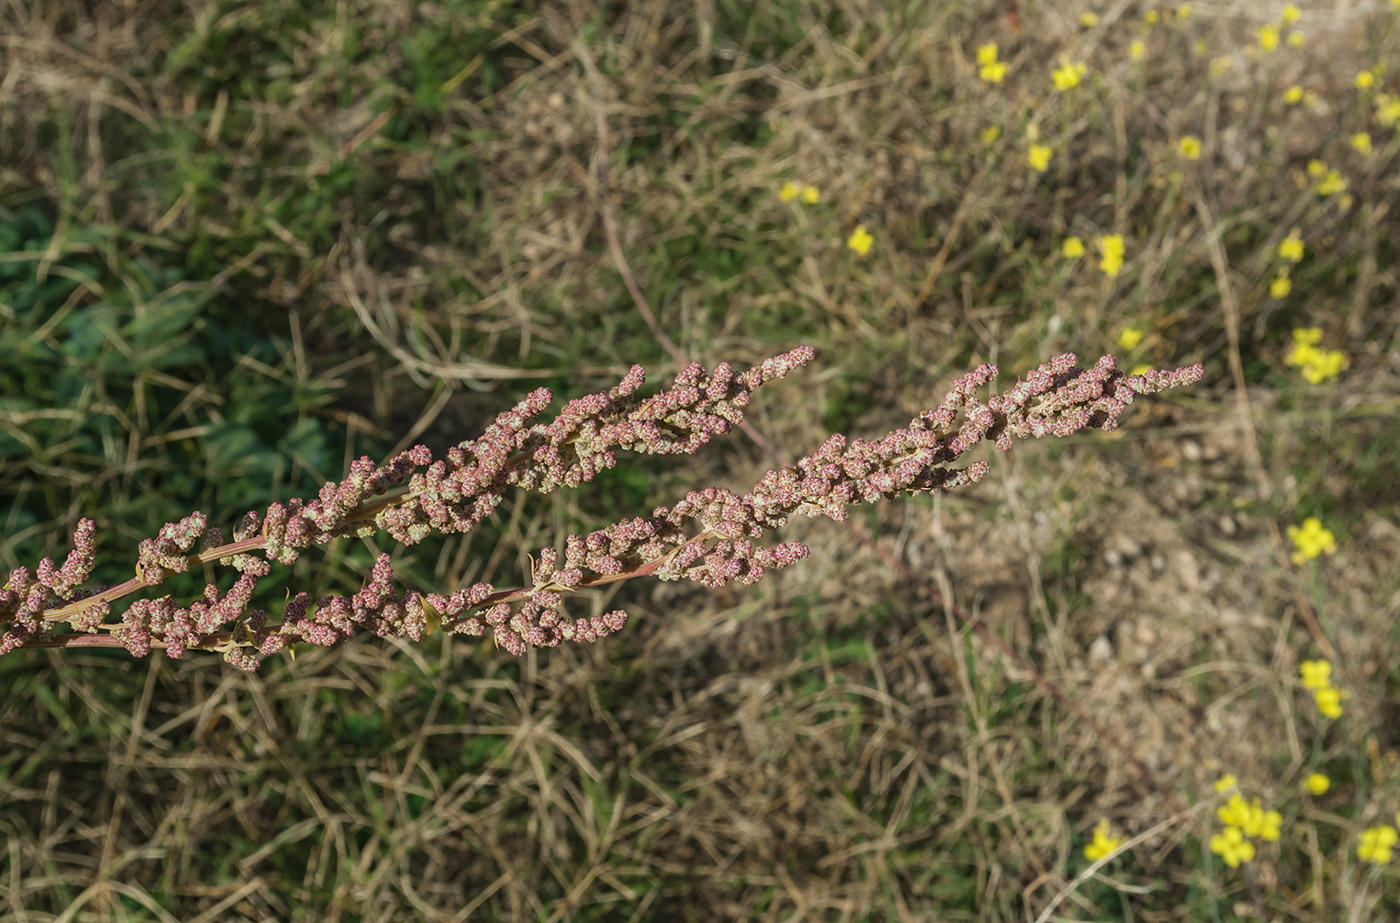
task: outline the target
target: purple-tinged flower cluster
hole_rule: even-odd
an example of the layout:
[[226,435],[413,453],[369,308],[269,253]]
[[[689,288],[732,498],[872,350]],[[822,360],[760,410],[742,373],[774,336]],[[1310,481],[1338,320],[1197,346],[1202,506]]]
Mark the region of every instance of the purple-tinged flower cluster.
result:
[[[79,633],[110,632],[102,639],[142,657],[157,647],[177,658],[192,649],[216,650],[241,669],[256,669],[261,659],[299,642],[331,647],[361,633],[420,640],[440,626],[446,633],[485,637],[513,654],[572,641],[592,641],[620,630],[627,618],[621,610],[574,620],[562,612],[569,592],[638,576],[693,580],[707,587],[753,582],[810,554],[803,543],[758,544],[795,514],[844,520],[851,505],[955,488],[978,481],[989,470],[986,460],[960,465],[963,456],[986,439],[1005,451],[1016,437],[1064,436],[1088,427],[1112,430],[1133,398],[1196,382],[1202,366],[1126,377],[1108,356],[1086,371],[1067,353],[1041,366],[1008,391],[983,402],[975,395],[996,377],[996,366],[984,365],[959,379],[940,405],[877,441],[831,436],[811,455],[768,473],[745,495],[714,487],[691,492],[677,503],[584,535],[568,535],[562,557],[552,546],[540,550],[530,586],[507,591],[482,582],[447,595],[395,589],[389,555],[380,555],[360,592],[311,600],[304,592],[287,601],[281,621],[271,625],[264,610],[246,611],[258,581],[270,572],[269,562],[294,563],[303,549],[342,536],[368,536],[381,529],[408,545],[431,533],[467,532],[495,510],[509,488],[547,492],[583,483],[617,463],[617,449],[652,454],[690,453],[740,423],[753,390],[810,361],[814,351],[803,346],[738,375],[726,364],[709,373],[692,363],[668,389],[643,400],[644,371],[636,365],[613,390],[569,401],[551,423],[532,423],[553,400],[546,388],[537,390],[494,421],[478,439],[462,442],[438,460],[418,445],[379,465],[359,458],[343,481],[326,483],[310,503],[295,499],[244,515],[229,543],[196,511],[139,544],[136,578],[118,587],[80,589],[93,569],[95,524],[83,519],[64,567],[42,560],[34,576],[18,567],[0,593],[0,622],[11,623],[0,641],[0,655],[31,643],[63,644],[45,626],[63,620]],[[214,560],[240,574],[226,594],[209,585],[202,598],[183,608],[168,596],[132,602],[117,624],[106,623],[112,601]],[[403,495],[384,497],[391,488],[404,485]]]
[[[806,546],[794,542],[761,549],[751,541],[786,523],[792,514],[845,520],[850,505],[954,488],[979,481],[990,468],[985,460],[959,468],[950,466],[989,436],[1000,450],[1010,450],[1013,437],[1065,436],[1085,428],[1112,430],[1136,394],[1154,393],[1200,380],[1202,366],[1129,377],[1115,369],[1113,356],[1106,356],[1088,371],[1076,366],[1076,356],[1067,353],[1045,363],[1010,390],[983,403],[974,394],[997,376],[997,366],[986,364],[958,380],[939,407],[914,418],[908,426],[872,442],[833,434],[817,451],[792,465],[768,471],[748,494],[741,496],[716,488],[693,492],[673,507],[658,507],[650,517],[631,519],[582,536],[568,536],[564,568],[552,577],[561,586],[574,587],[652,566],[650,573],[662,579],[690,578],[710,588],[732,580],[749,585],[769,570],[785,566],[808,555]],[[954,431],[960,412],[964,422]]]
[[183,573],[188,570],[190,564],[187,554],[204,534],[207,528],[207,520],[203,513],[195,512],[176,523],[168,523],[161,528],[157,538],[141,540],[138,547],[137,573],[139,578],[149,586],[159,585],[169,573]]
[[[93,520],[82,519],[74,532],[73,546],[62,567],[56,567],[50,558],[41,559],[33,576],[25,566],[10,571],[8,582],[0,590],[0,619],[13,624],[0,636],[0,656],[11,652],[30,640],[47,638],[50,634],[44,623],[44,611],[56,602],[75,602],[96,591],[84,591],[78,588],[88,580],[95,562],[95,540],[96,526]],[[106,603],[96,603],[83,609],[72,625],[83,632],[93,631],[106,617],[109,611]]]

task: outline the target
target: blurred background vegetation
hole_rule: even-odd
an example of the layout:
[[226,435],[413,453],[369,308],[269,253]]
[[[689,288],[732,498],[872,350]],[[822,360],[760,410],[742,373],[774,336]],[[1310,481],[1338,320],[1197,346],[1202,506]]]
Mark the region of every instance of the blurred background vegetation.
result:
[[[246,510],[314,491],[360,455],[456,444],[541,383],[561,400],[608,387],[635,361],[660,382],[679,368],[626,291],[604,233],[604,207],[617,219],[622,254],[665,331],[687,358],[747,366],[803,342],[819,348],[816,363],[755,401],[752,423],[790,459],[834,432],[876,437],[937,402],[952,379],[985,360],[1013,376],[1064,350],[1160,368],[1205,361],[1205,383],[1135,409],[1123,431],[1018,447],[975,489],[859,512],[859,536],[831,523],[795,523],[783,537],[811,543],[813,557],[747,591],[622,584],[576,608],[628,608],[633,621],[614,639],[512,658],[488,645],[434,637],[421,646],[365,640],[238,673],[211,655],[141,661],[116,653],[24,651],[0,660],[0,919],[357,920],[1018,920],[1383,919],[1400,914],[1394,867],[1359,860],[1357,839],[1400,809],[1397,490],[1400,9],[1388,2],[1262,6],[828,0],[376,3],[17,0],[0,11],[0,556],[5,569],[63,554],[79,517],[99,522],[99,581],[129,577],[137,541],[197,507],[227,529]],[[691,458],[629,461],[577,494],[510,498],[500,518],[472,534],[397,550],[385,541],[340,542],[276,572],[294,592],[354,592],[386,549],[405,584],[444,591],[481,578],[516,586],[534,549],[714,484],[742,490],[772,462],[739,434]],[[1214,780],[1225,772],[1283,816],[1282,836],[1236,870],[1212,853]],[[1342,719],[1324,720],[1298,682],[1298,662],[1325,655],[1347,695]],[[1337,553],[1293,565],[1286,529],[1314,515],[1336,535]],[[1293,330],[1309,328],[1345,365],[1316,383],[1299,374]],[[1094,826],[1122,840],[1174,820],[1083,881]],[[1114,234],[1126,242],[1122,272],[1101,272],[1097,243]],[[1084,63],[1078,85],[1057,91],[1051,71]],[[987,72],[977,49],[994,42],[1005,73]],[[1312,771],[1333,779],[1325,796],[1299,789]],[[846,244],[858,225],[874,238],[864,256]],[[1032,144],[1052,151],[1043,172],[1028,163]],[[1296,232],[1301,262],[1278,250]]]

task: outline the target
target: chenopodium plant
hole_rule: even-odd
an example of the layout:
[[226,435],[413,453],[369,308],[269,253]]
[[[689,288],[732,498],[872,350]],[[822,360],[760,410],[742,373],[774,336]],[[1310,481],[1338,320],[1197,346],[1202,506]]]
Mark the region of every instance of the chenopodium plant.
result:
[[[809,554],[807,547],[795,542],[760,545],[759,540],[795,515],[845,520],[850,505],[949,489],[981,480],[988,462],[956,463],[985,439],[1006,451],[1016,437],[1065,436],[1085,428],[1112,430],[1134,397],[1194,383],[1203,375],[1201,365],[1125,376],[1108,355],[1086,371],[1071,353],[1058,356],[984,403],[975,393],[995,378],[998,367],[986,363],[960,379],[938,406],[876,441],[830,436],[815,453],[767,473],[743,496],[715,487],[691,492],[677,503],[565,541],[562,558],[554,546],[539,550],[529,586],[504,590],[484,581],[443,594],[396,587],[389,554],[378,557],[366,586],[352,596],[290,596],[276,623],[265,610],[247,610],[256,587],[275,563],[293,565],[305,549],[342,537],[384,533],[409,546],[435,533],[468,533],[494,511],[510,488],[546,493],[583,484],[617,463],[619,451],[653,454],[691,453],[738,425],[754,391],[813,359],[814,350],[801,346],[739,374],[723,363],[707,374],[698,362],[684,368],[670,388],[643,398],[644,369],[635,365],[615,388],[568,402],[550,423],[536,422],[553,400],[543,387],[497,418],[480,437],[462,442],[437,459],[421,444],[378,464],[366,456],[353,463],[345,480],[324,484],[314,500],[295,499],[245,514],[226,544],[222,532],[197,511],[140,542],[133,577],[120,585],[86,587],[96,554],[96,523],[82,519],[63,567],[45,557],[34,570],[15,568],[0,595],[0,655],[28,647],[123,647],[139,658],[158,648],[177,659],[192,650],[216,651],[245,671],[297,642],[331,646],[363,633],[420,640],[435,629],[471,636],[491,635],[500,647],[518,656],[530,648],[594,640],[621,630],[627,615],[620,610],[589,618],[569,618],[562,607],[566,594],[630,578],[690,579],[711,588],[733,581],[746,585]],[[169,576],[212,561],[239,573],[226,593],[210,582],[201,598],[183,605],[168,596],[137,599],[113,619],[113,602],[158,586]]]

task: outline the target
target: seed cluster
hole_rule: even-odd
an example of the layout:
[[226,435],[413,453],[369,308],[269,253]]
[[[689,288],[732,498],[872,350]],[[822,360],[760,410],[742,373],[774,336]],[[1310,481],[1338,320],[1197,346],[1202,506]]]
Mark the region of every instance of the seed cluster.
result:
[[[627,615],[622,610],[574,620],[563,613],[564,597],[572,591],[638,575],[691,580],[711,589],[732,581],[747,585],[810,554],[802,543],[760,544],[765,535],[797,515],[845,520],[852,505],[970,485],[988,472],[987,461],[957,464],[984,439],[1005,451],[1016,437],[1065,436],[1085,428],[1114,429],[1132,398],[1194,383],[1203,375],[1201,366],[1126,377],[1108,355],[1086,371],[1071,353],[1056,357],[985,403],[975,395],[997,375],[996,365],[983,365],[959,379],[940,405],[877,441],[830,436],[817,451],[788,466],[768,471],[745,495],[714,487],[690,492],[676,504],[582,535],[567,535],[562,558],[553,546],[539,551],[531,586],[507,591],[482,581],[448,595],[396,589],[389,554],[377,558],[365,587],[350,596],[291,597],[278,623],[248,605],[271,563],[294,564],[304,549],[343,536],[367,536],[381,530],[407,545],[433,534],[467,533],[495,510],[510,488],[546,493],[582,484],[617,464],[618,450],[650,454],[692,453],[740,423],[753,391],[811,360],[814,350],[802,346],[740,374],[724,363],[708,373],[697,363],[684,368],[670,388],[643,399],[644,369],[635,365],[615,388],[568,402],[550,423],[534,422],[553,401],[549,390],[540,388],[494,421],[479,438],[462,442],[439,459],[419,444],[378,465],[366,457],[353,462],[344,481],[326,483],[309,503],[296,498],[243,516],[228,546],[202,513],[193,513],[139,544],[135,578],[122,586],[84,588],[95,559],[95,524],[83,519],[63,568],[44,558],[33,576],[21,566],[0,592],[0,656],[25,645],[65,642],[48,627],[58,622],[143,657],[156,647],[177,658],[192,649],[220,650],[227,661],[245,670],[299,642],[331,647],[361,633],[420,640],[433,630],[479,637],[490,633],[497,645],[511,653],[601,638],[622,629]],[[199,600],[183,607],[168,596],[131,602],[117,623],[107,623],[112,601],[214,560],[240,574],[226,594],[210,583]]]

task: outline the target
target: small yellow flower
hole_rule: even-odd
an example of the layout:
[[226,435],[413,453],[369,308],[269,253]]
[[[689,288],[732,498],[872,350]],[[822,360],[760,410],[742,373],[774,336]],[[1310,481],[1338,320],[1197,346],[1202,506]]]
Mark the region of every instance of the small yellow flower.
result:
[[1321,342],[1324,333],[1320,327],[1311,327],[1309,328],[1295,328],[1290,332],[1295,344],[1302,345],[1315,346]]
[[1078,19],[1080,25],[1085,28],[1094,28],[1099,24],[1100,20],[1099,16],[1092,12],[1081,13]]
[[1377,95],[1375,102],[1377,119],[1383,127],[1391,127],[1400,121],[1400,98],[1383,93]]
[[1296,230],[1279,243],[1278,252],[1280,257],[1293,263],[1297,263],[1301,261],[1304,255],[1304,245]]
[[1320,195],[1327,196],[1345,192],[1347,188],[1347,182],[1337,170],[1329,170],[1324,178],[1318,183],[1317,191]]
[[1332,554],[1338,549],[1334,534],[1322,525],[1318,517],[1307,517],[1301,526],[1289,526],[1287,530],[1290,539],[1298,549],[1294,555],[1295,563],[1302,563],[1297,559],[1307,560],[1317,558],[1321,553]]
[[1270,296],[1277,299],[1285,298],[1291,291],[1291,282],[1287,275],[1281,274],[1272,280],[1269,287]]
[[1295,30],[1291,30],[1287,37],[1287,41],[1290,47],[1299,48],[1303,46],[1305,42],[1305,36],[1303,32]]
[[1190,3],[1184,3],[1179,6],[1177,10],[1177,16],[1182,20],[1188,19],[1192,13],[1192,7]]
[[1304,95],[1304,90],[1299,86],[1295,85],[1288,88],[1283,95],[1284,102],[1289,105],[1295,105],[1301,102]]
[[1094,862],[1104,858],[1117,849],[1122,842],[1121,838],[1109,836],[1110,824],[1106,819],[1100,821],[1094,829],[1092,842],[1084,847],[1084,855],[1089,861]]
[[1159,13],[1155,10],[1148,10],[1144,15],[1144,21],[1149,25],[1156,24],[1159,20]]
[[1349,364],[1346,355],[1340,351],[1321,351],[1314,361],[1304,366],[1302,370],[1303,377],[1311,384],[1319,384],[1326,380],[1337,376]]
[[983,65],[979,68],[979,78],[986,82],[994,84],[999,84],[1003,82],[1007,71],[1007,66],[1005,62],[994,62],[989,64]]
[[978,47],[976,51],[976,59],[979,66],[984,66],[995,63],[998,59],[998,53],[999,51],[997,43],[986,43]]
[[812,186],[787,180],[781,188],[779,194],[780,201],[791,202],[799,198],[806,204],[816,204],[820,198],[819,190]]
[[1342,694],[1340,690],[1333,688],[1319,690],[1315,695],[1315,700],[1319,713],[1328,718],[1334,720],[1340,718],[1343,712],[1341,704]]
[[1320,796],[1326,793],[1330,788],[1331,783],[1329,778],[1325,774],[1314,772],[1306,778],[1304,785],[1309,793],[1315,796]]
[[1221,856],[1226,865],[1235,869],[1243,862],[1251,861],[1255,855],[1255,846],[1245,838],[1239,827],[1228,826],[1219,834],[1212,836],[1209,844],[1212,852]]
[[1181,154],[1190,160],[1196,160],[1200,157],[1202,146],[1201,139],[1190,135],[1182,137],[1178,143],[1178,148]]
[[1001,136],[1001,128],[996,125],[992,125],[982,130],[979,136],[981,142],[985,145],[990,145],[996,142]]
[[1381,825],[1369,828],[1362,833],[1357,853],[1360,860],[1384,865],[1392,860],[1394,847],[1400,839],[1395,828],[1388,825]]
[[1226,803],[1217,808],[1217,817],[1224,825],[1241,827],[1248,822],[1250,815],[1249,805],[1239,793],[1235,792]]
[[1246,812],[1247,816],[1242,826],[1243,831],[1247,836],[1266,841],[1275,841],[1279,839],[1281,830],[1281,814],[1274,810],[1265,811],[1257,797],[1248,807]]
[[1258,44],[1261,49],[1266,52],[1276,49],[1279,43],[1280,35],[1277,27],[1271,24],[1267,24],[1260,27],[1257,32]]
[[1373,87],[1375,83],[1375,76],[1373,72],[1369,70],[1362,70],[1355,75],[1354,84],[1357,89],[1365,90]]
[[1352,147],[1359,153],[1363,155],[1370,155],[1372,152],[1372,140],[1370,134],[1366,132],[1359,132],[1352,135],[1350,142]]
[[867,255],[874,241],[874,237],[868,232],[864,225],[858,225],[847,240],[847,246],[862,258]]
[[1132,367],[1129,372],[1129,376],[1139,376],[1153,370],[1153,366],[1149,364],[1139,364]]
[[1298,21],[1301,16],[1301,10],[1291,2],[1284,5],[1281,16],[1283,22],[1288,23],[1292,23]]
[[[1332,666],[1328,660],[1308,660],[1300,663],[1300,674],[1301,684],[1307,689],[1316,691],[1331,688],[1330,678],[1332,670]],[[1312,522],[1318,522],[1314,518]]]
[[1038,172],[1046,171],[1053,154],[1053,149],[1049,146],[1037,144],[1031,144],[1028,151],[1027,162],[1032,169]]
[[1118,275],[1123,265],[1125,249],[1124,238],[1120,235],[1107,235],[1099,239],[1099,245],[1102,255],[1099,268],[1107,275],[1112,278]]
[[1125,327],[1118,336],[1117,343],[1120,348],[1130,351],[1137,347],[1144,337],[1144,333],[1141,329],[1130,327]]
[[1140,60],[1144,57],[1145,51],[1145,44],[1140,40],[1134,40],[1130,43],[1129,50],[1129,55],[1132,60]]
[[1326,174],[1328,169],[1326,163],[1316,159],[1311,159],[1307,165],[1307,171],[1309,175],[1315,178],[1321,178]]
[[1082,78],[1087,72],[1087,67],[1083,62],[1071,64],[1067,63],[1052,71],[1052,81],[1055,89],[1059,91],[1066,91],[1078,86],[1081,82]]
[[1073,259],[1083,257],[1086,251],[1082,239],[1076,236],[1072,236],[1065,239],[1062,245],[1062,253],[1064,257]]
[[1233,774],[1226,774],[1214,782],[1213,787],[1215,792],[1219,793],[1238,786],[1238,782],[1237,777]]

